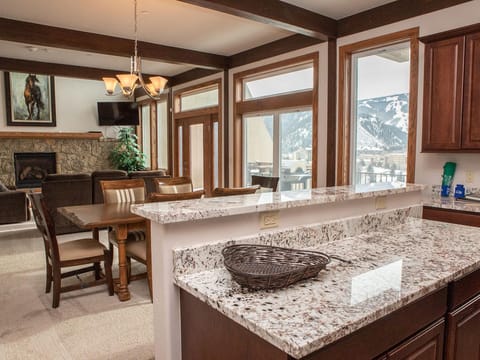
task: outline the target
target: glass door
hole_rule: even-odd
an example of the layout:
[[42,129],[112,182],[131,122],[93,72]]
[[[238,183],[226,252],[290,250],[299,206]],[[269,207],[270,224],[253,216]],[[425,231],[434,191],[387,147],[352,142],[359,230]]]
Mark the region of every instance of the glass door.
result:
[[189,176],[192,180],[194,190],[205,190],[207,194],[210,194],[214,187],[218,185],[218,175],[215,171],[218,167],[218,144],[218,134],[213,133],[218,130],[218,117],[215,115],[204,115],[180,119],[176,120],[175,131],[176,146],[175,157],[175,176]]

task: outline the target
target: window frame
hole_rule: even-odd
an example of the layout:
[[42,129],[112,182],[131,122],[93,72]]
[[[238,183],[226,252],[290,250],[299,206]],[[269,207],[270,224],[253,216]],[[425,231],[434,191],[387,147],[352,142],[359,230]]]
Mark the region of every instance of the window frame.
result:
[[[319,67],[319,54],[315,52],[266,65],[254,68],[234,74],[233,79],[234,92],[233,113],[233,186],[243,186],[244,175],[243,171],[245,158],[244,151],[243,133],[244,129],[243,116],[270,111],[272,112],[309,107],[312,109],[312,188],[315,188],[317,183],[318,153],[318,97]],[[312,64],[313,70],[313,88],[309,90],[296,91],[287,93],[245,100],[244,97],[244,80],[262,78],[286,72],[290,69],[298,69],[308,64]]]
[[353,148],[352,128],[354,124],[352,117],[352,87],[353,83],[352,78],[353,71],[352,66],[352,57],[354,54],[385,47],[387,46],[409,41],[410,43],[410,68],[409,91],[409,115],[407,155],[407,183],[413,183],[415,179],[416,141],[417,113],[418,89],[418,81],[419,27],[409,29],[342,46],[339,49],[338,105],[337,168],[336,184],[339,186],[351,184],[352,178],[351,174],[352,146]]
[[158,169],[158,149],[157,106],[158,102],[162,101],[166,101],[167,105],[167,151],[168,165],[167,172],[171,173],[171,126],[169,106],[169,91],[160,95],[160,99],[156,100],[149,98],[138,102],[139,110],[140,122],[138,126],[136,126],[136,133],[140,150],[143,151],[143,125],[144,121],[141,109],[142,106],[149,106],[150,110],[150,120],[149,124],[150,128],[150,158],[151,160],[150,169],[154,170]]
[[[174,91],[172,95],[173,101],[172,125],[174,134],[173,137],[173,159],[172,157],[173,165],[172,173],[176,176],[178,176],[180,166],[176,164],[179,160],[178,141],[177,134],[175,130],[177,121],[182,121],[185,119],[206,115],[215,116],[218,120],[218,169],[217,177],[219,186],[223,186],[223,171],[224,157],[225,155],[223,151],[224,131],[222,106],[223,102],[222,79],[218,78],[213,80],[204,82],[191,86],[182,88]],[[181,106],[181,97],[184,95],[188,95],[198,93],[212,89],[214,87],[218,87],[218,105],[203,107],[190,110],[182,111]]]

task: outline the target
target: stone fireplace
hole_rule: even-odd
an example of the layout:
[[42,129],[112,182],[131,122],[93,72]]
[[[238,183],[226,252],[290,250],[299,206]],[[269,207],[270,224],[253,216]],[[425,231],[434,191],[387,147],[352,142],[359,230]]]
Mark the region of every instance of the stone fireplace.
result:
[[[0,132],[0,179],[5,185],[14,187],[21,170],[15,167],[15,153],[35,153],[39,154],[51,153],[55,154],[56,166],[53,171],[60,174],[75,173],[90,173],[96,170],[112,169],[112,166],[109,160],[109,156],[112,149],[117,142],[101,138],[96,134],[82,133],[78,134],[64,133],[39,133],[34,133]],[[24,185],[27,187],[35,187],[35,185]],[[41,175],[32,175],[33,177]]]
[[42,182],[48,174],[52,174],[56,173],[56,154],[53,152],[24,152],[20,153],[14,153],[15,184],[16,188],[29,188],[40,187]]

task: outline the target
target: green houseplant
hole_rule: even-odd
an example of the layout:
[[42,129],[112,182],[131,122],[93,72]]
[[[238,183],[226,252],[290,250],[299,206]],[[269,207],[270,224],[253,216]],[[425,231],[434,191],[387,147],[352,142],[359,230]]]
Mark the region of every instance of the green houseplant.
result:
[[124,170],[128,172],[141,170],[145,170],[145,154],[141,152],[138,144],[136,135],[131,127],[124,127],[119,130],[118,137],[118,142],[113,149],[110,155],[110,159],[112,163],[117,169]]

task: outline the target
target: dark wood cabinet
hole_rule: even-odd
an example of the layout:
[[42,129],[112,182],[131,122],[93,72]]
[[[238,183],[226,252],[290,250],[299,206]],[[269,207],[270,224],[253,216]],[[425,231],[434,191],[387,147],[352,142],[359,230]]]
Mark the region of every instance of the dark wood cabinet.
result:
[[444,329],[446,324],[442,318],[441,320],[412,338],[406,341],[387,353],[386,359],[393,360],[443,360]]
[[425,206],[423,208],[423,219],[437,221],[439,221],[464,225],[480,227],[480,215],[479,213],[448,209]]
[[480,359],[480,295],[479,295],[453,312],[448,313],[447,320],[447,334],[446,357],[447,360],[463,360]]
[[427,44],[425,48],[425,67],[423,129],[422,137],[423,143],[423,151],[434,150],[461,149],[461,132],[463,93],[463,81],[464,45],[465,41],[464,37],[457,37],[452,39],[442,40]]
[[465,62],[464,93],[463,124],[463,132],[462,146],[471,149],[480,149],[480,32],[466,37]]
[[464,33],[459,29],[426,37],[421,39],[425,44],[424,99],[423,114],[422,151],[427,152],[451,151],[456,152],[471,152],[480,151],[480,25],[465,28]]

